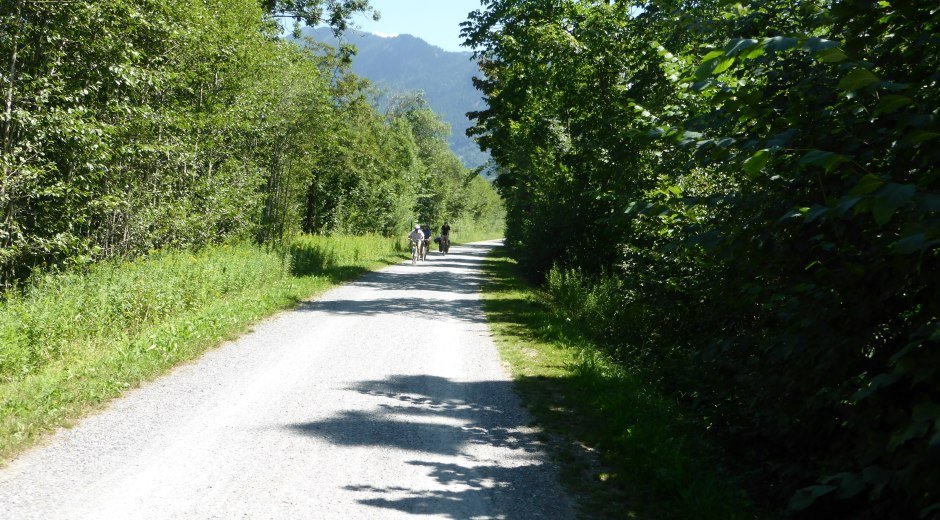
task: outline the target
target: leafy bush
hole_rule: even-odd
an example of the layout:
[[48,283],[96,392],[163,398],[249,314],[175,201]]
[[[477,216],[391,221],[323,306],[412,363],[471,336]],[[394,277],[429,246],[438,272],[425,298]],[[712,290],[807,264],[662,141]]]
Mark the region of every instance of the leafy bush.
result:
[[[726,444],[728,455],[749,478],[754,496],[772,507],[808,517],[899,518],[928,517],[940,511],[940,425],[938,267],[940,236],[938,168],[938,29],[934,2],[815,1],[693,2],[536,3],[519,0],[490,0],[464,27],[488,78],[477,82],[490,106],[477,114],[474,132],[502,169],[497,186],[507,203],[507,242],[532,279],[548,278],[561,302],[602,336],[619,359],[695,408],[709,433]],[[605,303],[592,304],[595,283],[619,294]]]

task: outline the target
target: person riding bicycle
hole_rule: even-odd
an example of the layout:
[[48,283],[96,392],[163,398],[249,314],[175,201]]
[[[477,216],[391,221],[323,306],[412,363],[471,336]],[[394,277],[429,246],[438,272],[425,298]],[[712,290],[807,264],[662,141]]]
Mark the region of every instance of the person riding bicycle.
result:
[[419,258],[421,257],[423,250],[425,238],[424,232],[422,230],[420,225],[415,224],[414,229],[408,236],[409,240],[416,244],[418,248],[418,253]]
[[424,235],[423,248],[424,246],[422,258],[426,257],[427,252],[430,250],[431,234],[432,236],[431,230],[428,224],[422,225],[422,231]]
[[446,220],[443,225],[440,229],[440,236],[439,249],[446,254],[449,249],[450,242],[449,239],[449,234],[451,228]]

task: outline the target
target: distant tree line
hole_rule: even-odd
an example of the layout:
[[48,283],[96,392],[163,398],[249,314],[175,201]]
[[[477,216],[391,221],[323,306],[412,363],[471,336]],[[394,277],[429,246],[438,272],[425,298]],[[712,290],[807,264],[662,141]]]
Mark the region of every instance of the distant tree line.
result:
[[148,0],[43,1],[11,0],[0,4],[0,87],[2,91],[0,131],[0,286],[26,278],[36,267],[64,267],[170,247],[195,247],[240,236],[271,244],[293,233],[367,232],[398,233],[416,219],[430,222],[499,210],[500,202],[488,184],[463,168],[446,146],[448,131],[420,97],[401,98],[388,112],[375,109],[369,84],[349,73],[349,52],[321,47],[310,50],[282,40],[279,18],[293,18],[310,24],[326,22],[340,31],[353,13],[371,10],[366,1]]
[[486,77],[477,81],[489,107],[475,114],[474,134],[503,171],[496,183],[508,208],[507,244],[532,278],[577,285],[585,304],[572,310],[619,360],[685,401],[726,451],[760,504],[812,518],[930,518],[940,515],[940,145],[940,34],[935,0],[691,1],[486,0],[464,27],[464,35],[476,51]]

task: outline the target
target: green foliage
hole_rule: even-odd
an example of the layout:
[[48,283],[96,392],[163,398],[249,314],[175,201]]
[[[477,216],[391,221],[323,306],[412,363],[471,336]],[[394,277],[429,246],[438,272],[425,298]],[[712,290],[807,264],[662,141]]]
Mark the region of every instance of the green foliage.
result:
[[469,110],[480,110],[484,106],[472,82],[472,78],[480,74],[477,64],[470,58],[470,52],[454,52],[444,51],[411,35],[402,35],[390,39],[355,30],[346,30],[340,38],[327,28],[308,28],[303,29],[302,34],[337,47],[345,40],[355,44],[357,52],[350,69],[356,74],[394,92],[407,92],[419,90],[424,92],[431,107],[454,129],[448,140],[452,149],[467,167],[474,168],[484,165],[489,159],[464,132],[471,124],[466,115]]
[[[350,49],[306,48],[278,39],[277,17],[324,21],[339,31],[352,13],[371,10],[365,0],[258,1],[254,0],[109,0],[54,2],[16,0],[0,2],[0,169],[0,438],[0,456],[7,456],[44,431],[206,349],[271,311],[400,254],[398,241],[386,237],[402,234],[419,211],[423,218],[469,218],[488,222],[501,208],[488,184],[470,179],[453,154],[439,146],[445,127],[418,97],[407,112],[383,114],[375,108],[368,83],[348,73]],[[432,202],[418,204],[423,182],[431,186]],[[299,231],[336,236],[298,237]],[[353,239],[340,233],[370,234]]]
[[505,213],[502,202],[498,195],[489,183],[478,175],[473,175],[463,186],[463,194],[460,200],[462,205],[458,218],[451,221],[452,231],[452,240],[456,243],[466,243],[503,237],[505,232]]
[[127,262],[101,262],[87,271],[39,275],[32,286],[0,302],[0,460],[10,456],[56,426],[60,426],[90,408],[218,344],[274,310],[291,306],[315,293],[378,266],[402,259],[404,247],[400,240],[375,236],[297,236],[281,248],[271,249],[245,243],[225,244],[204,248],[197,252],[159,252]]
[[940,310],[937,305],[940,222],[938,201],[938,69],[936,8],[931,1],[611,2],[488,0],[464,27],[487,76],[478,83],[490,106],[477,114],[473,132],[502,169],[497,184],[507,204],[507,240],[524,269],[537,279],[559,266],[549,278],[552,287],[583,286],[589,300],[570,311],[596,321],[596,332],[619,361],[685,399],[750,479],[756,499],[806,517],[903,518],[930,516],[940,505],[938,349]]
[[323,23],[329,24],[337,33],[347,29],[350,16],[359,12],[371,13],[375,20],[379,19],[380,13],[373,10],[368,0],[262,0],[262,4],[270,16],[277,18],[285,18],[292,19],[310,26],[317,26]]
[[43,2],[16,0],[0,3],[0,81],[3,102],[0,132],[0,287],[24,281],[34,269],[85,265],[102,259],[133,256],[171,247],[201,247],[233,238],[250,238],[262,243],[281,242],[299,231],[398,234],[420,213],[425,218],[460,215],[461,189],[450,189],[448,204],[425,216],[417,201],[421,183],[433,177],[435,193],[445,193],[444,179],[466,174],[451,154],[438,150],[430,157],[418,153],[426,147],[419,125],[441,126],[437,118],[422,104],[424,122],[409,120],[401,114],[381,114],[373,105],[369,84],[348,73],[349,49],[306,48],[278,39],[277,17],[326,22],[340,31],[354,12],[372,12],[366,0],[257,1],[253,0],[175,0]]
[[743,490],[719,467],[713,447],[708,445],[672,398],[613,360],[587,334],[597,323],[595,313],[603,312],[609,304],[603,300],[617,298],[616,285],[591,289],[590,279],[579,272],[550,271],[546,293],[523,282],[516,271],[516,265],[499,250],[484,262],[489,280],[483,287],[484,307],[500,351],[512,369],[518,390],[538,421],[554,440],[546,444],[560,464],[562,477],[579,499],[580,515],[586,518],[687,518],[710,519],[754,518]]

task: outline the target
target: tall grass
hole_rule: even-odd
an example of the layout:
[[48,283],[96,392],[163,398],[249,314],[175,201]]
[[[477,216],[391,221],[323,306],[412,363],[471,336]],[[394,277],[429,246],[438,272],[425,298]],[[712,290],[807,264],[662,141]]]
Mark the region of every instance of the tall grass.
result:
[[346,236],[316,237],[304,236],[279,249],[265,249],[249,244],[230,244],[206,248],[196,252],[158,252],[133,261],[101,263],[84,272],[57,273],[37,277],[23,290],[9,293],[0,303],[0,460],[4,460],[54,427],[64,425],[92,407],[243,331],[245,327],[275,310],[286,307],[364,271],[402,259],[404,249],[398,240],[374,236]]
[[452,233],[451,238],[453,243],[458,244],[463,244],[500,238],[504,237],[505,223],[504,219],[480,220],[474,220],[470,218],[461,218],[452,223]]
[[519,392],[539,423],[556,440],[549,445],[561,468],[563,479],[580,499],[584,518],[658,518],[743,519],[756,517],[742,488],[723,469],[715,453],[700,437],[698,427],[677,403],[610,355],[587,330],[604,324],[603,314],[617,309],[615,279],[590,280],[577,270],[553,270],[548,274],[545,287],[538,289],[524,283],[514,270],[515,263],[498,253],[485,263],[489,281],[484,286],[484,309],[502,355],[511,367]]

